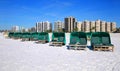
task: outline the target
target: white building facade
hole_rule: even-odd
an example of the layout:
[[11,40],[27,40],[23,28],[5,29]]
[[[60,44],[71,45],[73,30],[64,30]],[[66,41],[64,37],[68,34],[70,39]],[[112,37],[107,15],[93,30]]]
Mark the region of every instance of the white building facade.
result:
[[54,30],[55,32],[59,32],[64,29],[64,23],[60,21],[56,21],[54,24]]
[[52,26],[50,22],[46,21],[44,22],[37,22],[36,25],[36,32],[45,32],[49,30],[52,30]]

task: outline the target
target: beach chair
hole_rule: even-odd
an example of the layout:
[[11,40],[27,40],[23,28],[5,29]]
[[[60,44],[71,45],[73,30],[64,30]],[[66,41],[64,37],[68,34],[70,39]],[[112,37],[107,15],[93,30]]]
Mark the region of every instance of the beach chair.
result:
[[114,47],[115,46],[111,44],[110,36],[109,33],[105,32],[94,32],[96,33],[92,33],[91,40],[91,46],[92,46],[94,51],[113,51]]
[[25,32],[23,33],[22,34],[22,38],[21,36],[22,41],[30,41],[31,36],[32,37],[30,32]]
[[39,40],[35,43],[44,43],[42,44],[50,42],[49,41],[49,36],[47,32],[42,32],[38,33],[38,35],[36,37],[36,39]]
[[61,32],[54,32],[52,35],[52,41],[48,44],[51,46],[61,46],[65,45],[65,33]]
[[86,33],[82,32],[72,32],[70,35],[70,42],[68,46],[68,49],[81,50],[86,50],[87,44],[87,38]]
[[9,38],[13,38],[14,36],[14,32],[9,32],[8,36]]
[[37,41],[38,40],[38,36],[39,36],[37,32],[32,32],[31,35],[30,41]]
[[14,39],[21,39],[22,35],[22,33],[20,32],[14,32]]

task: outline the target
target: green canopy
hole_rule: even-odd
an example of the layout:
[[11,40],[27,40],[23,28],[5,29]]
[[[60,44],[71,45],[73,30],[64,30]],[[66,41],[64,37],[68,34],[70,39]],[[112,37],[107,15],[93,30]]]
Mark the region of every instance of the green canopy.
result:
[[110,36],[109,33],[105,32],[94,32],[96,33],[92,33],[91,38],[91,45],[107,45],[111,44]]
[[10,38],[14,36],[14,32],[9,32],[8,36],[10,37]]
[[87,40],[86,33],[82,32],[71,32],[70,37],[70,44],[75,44],[86,45],[87,44]]
[[32,37],[30,32],[26,32],[22,33],[22,38],[31,38]]
[[39,34],[35,37],[39,40],[45,40],[49,41],[49,36],[47,32],[42,32],[38,33]]
[[14,32],[14,38],[21,38],[22,37],[22,33],[20,32]]
[[38,34],[37,32],[32,32],[31,34],[31,38],[36,39],[37,39],[39,35]]
[[54,32],[52,35],[52,41],[61,42],[63,42],[65,45],[66,42],[65,37],[65,33],[61,32]]

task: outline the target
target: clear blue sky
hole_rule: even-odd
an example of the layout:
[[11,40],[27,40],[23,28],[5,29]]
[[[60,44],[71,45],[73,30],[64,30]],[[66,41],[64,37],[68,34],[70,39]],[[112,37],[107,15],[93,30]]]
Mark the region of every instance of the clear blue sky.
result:
[[64,18],[69,16],[73,16],[73,17],[77,18],[78,21],[82,21],[87,20],[93,21],[98,19],[106,21],[115,22],[116,22],[118,27],[120,27],[120,0],[0,0],[0,29],[10,29],[12,25],[13,26],[18,25],[18,26],[22,26],[26,28],[32,27],[36,25],[35,24],[36,22],[45,21],[49,21],[53,23],[58,20],[64,21]]

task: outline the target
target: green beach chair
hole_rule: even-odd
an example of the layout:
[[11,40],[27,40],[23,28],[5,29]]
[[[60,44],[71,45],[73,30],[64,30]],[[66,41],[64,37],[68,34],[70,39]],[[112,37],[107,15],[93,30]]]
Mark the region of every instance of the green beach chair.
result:
[[22,35],[22,33],[20,32],[15,32],[14,34],[14,38],[17,39],[21,39]]
[[30,40],[33,41],[37,41],[38,35],[38,33],[37,32],[33,32],[32,31]]
[[9,38],[13,38],[14,36],[14,32],[9,32],[8,36]]
[[91,40],[91,45],[94,51],[95,50],[100,51],[98,50],[103,51],[109,51],[107,50],[112,51],[113,51],[114,45],[111,44],[110,36],[109,33],[105,32],[94,32],[96,33],[92,33]]
[[47,32],[40,32],[39,34],[38,32],[37,39],[38,41],[35,43],[48,43],[49,41],[49,36]]
[[70,42],[68,48],[69,49],[82,50],[86,50],[87,44],[87,38],[86,33],[82,32],[72,32],[70,35]]
[[60,46],[65,45],[66,42],[65,37],[65,33],[61,32],[54,32],[52,35],[52,40],[49,45],[52,46]]
[[31,36],[32,37],[30,32],[26,32],[22,33],[22,35],[21,39],[22,37],[22,41],[30,41]]

